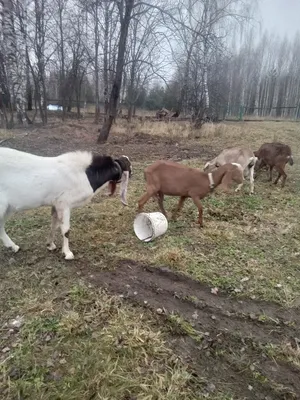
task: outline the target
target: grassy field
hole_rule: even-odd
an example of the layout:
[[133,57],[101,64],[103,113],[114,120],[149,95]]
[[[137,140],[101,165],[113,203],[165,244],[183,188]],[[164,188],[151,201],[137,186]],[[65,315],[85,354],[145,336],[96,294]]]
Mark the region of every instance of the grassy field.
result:
[[[91,204],[72,212],[70,246],[77,259],[66,263],[59,251],[49,254],[45,245],[50,220],[48,209],[30,211],[14,216],[7,224],[7,232],[22,249],[16,256],[0,247],[0,399],[86,400],[95,399],[107,400],[214,399],[299,399],[300,350],[297,335],[300,318],[299,310],[300,280],[299,264],[300,170],[300,124],[291,122],[250,122],[252,123],[208,125],[200,132],[194,132],[186,125],[160,124],[155,127],[142,124],[114,127],[120,136],[112,137],[112,143],[118,143],[118,138],[128,134],[134,150],[134,132],[153,135],[156,146],[163,148],[167,137],[182,149],[193,145],[211,149],[215,154],[226,146],[248,145],[255,149],[266,141],[278,140],[290,144],[296,164],[286,167],[288,178],[284,189],[267,182],[267,172],[262,172],[255,182],[255,195],[249,196],[249,183],[245,183],[241,193],[225,195],[217,191],[204,200],[204,228],[200,230],[196,223],[197,210],[191,200],[187,201],[177,221],[169,221],[168,233],[151,243],[141,243],[134,234],[133,225],[138,200],[144,191],[143,168],[154,160],[144,143],[145,155],[139,158],[129,154],[133,161],[133,174],[128,195],[129,207],[123,207],[118,196],[114,198],[98,195]],[[189,158],[181,162],[201,168],[207,159],[204,152],[199,158]],[[32,138],[23,137],[18,147],[29,149]],[[167,212],[175,206],[177,199],[167,198],[165,202]],[[158,211],[158,205],[150,200],[144,211]],[[155,266],[154,271],[148,272],[141,266]],[[42,140],[39,145],[41,152],[47,149]],[[21,317],[17,328],[11,321]],[[176,272],[184,273],[180,279]]]

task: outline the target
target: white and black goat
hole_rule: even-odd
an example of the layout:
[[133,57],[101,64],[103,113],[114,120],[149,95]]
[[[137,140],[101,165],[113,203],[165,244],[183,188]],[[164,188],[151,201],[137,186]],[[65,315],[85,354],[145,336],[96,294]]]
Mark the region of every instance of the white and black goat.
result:
[[95,194],[108,185],[121,182],[121,202],[127,206],[126,200],[128,181],[132,171],[131,163],[127,156],[122,156],[117,159],[107,156],[94,155],[90,152],[84,151],[69,152],[55,157],[44,157],[8,148],[0,148],[0,237],[5,247],[12,248],[15,253],[20,249],[10,238],[5,231],[5,221],[12,214],[18,211],[31,209],[43,206],[52,206],[52,224],[47,246],[50,251],[56,248],[54,241],[55,231],[60,227],[63,238],[62,250],[66,260],[72,260],[74,256],[69,247],[70,214],[72,208],[79,207],[89,202]]

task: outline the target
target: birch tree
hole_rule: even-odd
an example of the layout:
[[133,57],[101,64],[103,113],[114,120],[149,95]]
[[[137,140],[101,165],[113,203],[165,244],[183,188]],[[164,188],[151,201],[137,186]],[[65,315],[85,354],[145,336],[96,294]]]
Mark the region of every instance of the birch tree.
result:
[[10,116],[9,126],[13,127],[14,121],[14,108],[16,108],[17,116],[18,121],[23,125],[27,125],[27,118],[25,110],[26,104],[26,60],[25,56],[26,52],[26,43],[20,29],[20,25],[17,16],[18,14],[23,21],[24,25],[26,24],[25,20],[26,16],[24,9],[25,4],[20,2],[13,2],[13,0],[2,0],[2,7],[3,13],[2,18],[3,40],[3,54],[6,73],[6,81],[9,94]]

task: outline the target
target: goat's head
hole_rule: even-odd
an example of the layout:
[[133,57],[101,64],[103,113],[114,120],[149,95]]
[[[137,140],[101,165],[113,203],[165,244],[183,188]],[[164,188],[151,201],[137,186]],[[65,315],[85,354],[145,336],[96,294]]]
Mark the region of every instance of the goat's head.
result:
[[258,157],[259,155],[259,151],[254,151],[254,155],[256,159],[255,161],[254,170],[255,172],[259,171],[262,168],[267,166],[263,159]]
[[129,178],[131,178],[132,174],[132,165],[130,160],[128,156],[124,155],[123,154],[120,158],[115,160],[116,161],[119,163],[123,171],[128,171],[129,173]]
[[124,155],[123,155],[117,159],[114,160],[119,166],[122,172],[119,180],[117,181],[111,181],[109,185],[110,187],[110,196],[112,196],[115,192],[117,183],[121,183],[120,192],[122,204],[127,205],[127,203],[126,199],[128,186],[129,178],[131,178],[132,174],[132,165],[128,156]]
[[242,166],[238,163],[226,163],[221,166],[219,170],[221,173],[221,170],[225,172],[222,178],[221,184],[220,184],[219,188],[226,192],[228,192],[230,187],[233,182],[240,184],[242,184],[244,179]]

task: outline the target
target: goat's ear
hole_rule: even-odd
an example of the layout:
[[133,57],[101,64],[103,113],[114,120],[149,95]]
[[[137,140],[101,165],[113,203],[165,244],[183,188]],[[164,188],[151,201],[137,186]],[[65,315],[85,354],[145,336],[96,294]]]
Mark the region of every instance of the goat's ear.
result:
[[124,171],[122,175],[121,182],[120,195],[121,193],[121,202],[126,206],[128,205],[127,202],[126,198],[127,196],[128,183],[129,179],[129,171]]
[[208,161],[205,165],[203,170],[206,171],[209,167],[210,163]]

